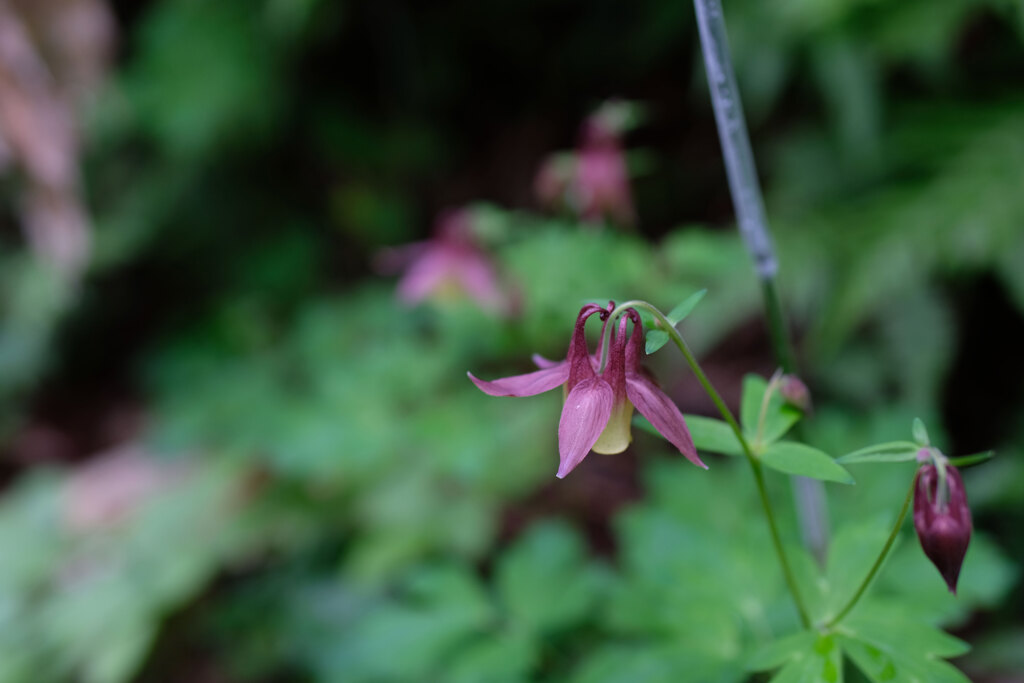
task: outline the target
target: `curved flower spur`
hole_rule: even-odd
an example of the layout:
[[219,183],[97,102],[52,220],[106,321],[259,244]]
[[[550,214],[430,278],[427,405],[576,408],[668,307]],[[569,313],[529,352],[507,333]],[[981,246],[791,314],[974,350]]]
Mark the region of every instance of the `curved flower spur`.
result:
[[[613,330],[606,367],[600,368],[601,346],[595,354],[589,354],[585,334],[586,321],[596,313],[607,323],[615,302],[610,302],[607,309],[594,304],[583,305],[577,318],[565,361],[554,363],[535,356],[534,360],[542,368],[534,372],[490,381],[481,380],[467,373],[477,387],[491,396],[532,396],[563,385],[565,398],[558,429],[560,461],[557,477],[562,478],[576,467],[591,450],[605,455],[625,451],[631,440],[630,421],[634,407],[691,462],[705,469],[706,465],[700,460],[681,412],[641,366],[644,344],[644,333],[639,314],[632,308],[626,310]],[[627,330],[632,321],[632,332]]]

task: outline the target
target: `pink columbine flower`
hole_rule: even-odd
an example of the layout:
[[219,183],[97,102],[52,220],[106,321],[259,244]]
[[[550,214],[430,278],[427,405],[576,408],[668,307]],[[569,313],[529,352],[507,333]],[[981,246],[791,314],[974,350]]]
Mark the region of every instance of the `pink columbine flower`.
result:
[[625,154],[621,142],[624,125],[618,103],[612,100],[590,115],[581,125],[580,142],[576,151],[553,154],[543,162],[534,181],[534,191],[542,206],[559,210],[566,205],[585,221],[594,222],[607,218],[621,225],[631,225],[636,221]]
[[584,220],[594,221],[607,217],[622,225],[633,225],[635,218],[625,155],[622,149],[618,132],[596,114],[584,123],[573,188],[573,197],[579,213]]
[[971,515],[960,473],[951,465],[946,464],[944,477],[935,464],[925,464],[917,471],[914,498],[914,525],[923,550],[942,575],[950,591],[955,594],[958,578],[970,539],[972,528]]
[[[558,430],[560,462],[557,477],[562,478],[575,468],[591,451],[609,454],[623,452],[631,441],[630,421],[634,407],[692,463],[707,469],[698,456],[681,412],[641,367],[643,351],[643,328],[636,310],[628,309],[613,332],[606,368],[599,373],[600,348],[594,356],[589,353],[585,336],[586,321],[596,313],[605,319],[615,304],[610,303],[608,310],[592,303],[584,306],[578,315],[565,361],[555,363],[534,357],[541,369],[531,373],[485,382],[468,373],[469,378],[485,393],[495,396],[532,396],[563,385],[565,399]],[[627,326],[631,319],[634,328],[627,338]]]
[[474,235],[472,213],[465,208],[446,212],[439,216],[433,239],[383,251],[377,263],[382,271],[404,271],[397,287],[397,296],[404,304],[413,305],[428,299],[443,299],[464,296],[470,297],[486,311],[499,311],[506,308],[506,298],[499,287],[497,271],[492,261],[478,244]]

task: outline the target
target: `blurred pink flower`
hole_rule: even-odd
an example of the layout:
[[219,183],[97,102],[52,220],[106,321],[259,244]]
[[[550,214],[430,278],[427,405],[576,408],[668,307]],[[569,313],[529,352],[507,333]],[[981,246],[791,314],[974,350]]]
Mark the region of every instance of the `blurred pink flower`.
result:
[[70,530],[82,532],[108,528],[135,514],[150,500],[171,490],[185,479],[191,470],[181,462],[164,462],[154,457],[137,444],[130,443],[98,455],[76,469],[68,479],[63,490],[63,520]]
[[593,221],[608,218],[622,225],[632,225],[635,219],[625,155],[622,149],[618,132],[599,116],[594,114],[583,125],[582,142],[579,148],[572,194],[573,200],[579,214],[584,220]]
[[633,225],[635,218],[625,154],[620,141],[625,124],[622,113],[624,104],[612,99],[587,118],[581,127],[580,144],[575,152],[563,152],[550,155],[542,164],[534,181],[534,192],[540,203],[550,209],[569,208],[583,220],[593,222],[608,219],[620,225]]
[[0,172],[17,163],[27,179],[18,201],[26,238],[34,251],[74,281],[88,262],[91,241],[88,216],[83,202],[78,170],[79,136],[76,112],[85,101],[94,96],[109,64],[115,31],[112,12],[103,0],[37,0],[16,3],[0,2]]
[[474,234],[472,212],[466,209],[446,211],[438,218],[433,239],[386,250],[377,258],[378,267],[385,272],[404,271],[397,286],[397,296],[404,304],[413,305],[425,300],[443,300],[467,296],[472,299],[484,310],[498,312],[507,308],[506,298],[500,288],[497,271],[492,261],[478,244]]

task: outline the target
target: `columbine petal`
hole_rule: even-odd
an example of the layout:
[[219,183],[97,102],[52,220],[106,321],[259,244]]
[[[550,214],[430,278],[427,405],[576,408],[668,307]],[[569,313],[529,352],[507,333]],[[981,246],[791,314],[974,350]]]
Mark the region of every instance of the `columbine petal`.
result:
[[593,360],[588,351],[585,333],[585,325],[591,315],[605,311],[602,307],[595,304],[587,304],[581,308],[574,329],[567,355],[567,362],[569,366],[569,373],[567,381],[567,390],[571,391],[580,382],[594,377],[596,373]]
[[481,380],[467,372],[468,376],[481,391],[493,396],[510,396],[519,397],[530,396],[545,392],[563,384],[569,379],[569,364],[563,361],[557,365],[530,373],[488,381]]
[[545,369],[553,367],[565,361],[557,361],[548,359],[538,354],[532,354],[531,359],[538,368]]
[[627,396],[638,411],[670,442],[692,463],[706,469],[708,468],[699,457],[682,414],[674,403],[649,379],[641,375],[637,374],[631,376],[627,375],[626,382]]
[[699,457],[682,414],[674,403],[653,381],[643,374],[640,364],[643,354],[643,341],[642,322],[636,310],[630,309],[629,314],[633,322],[633,328],[625,354],[626,395],[638,411],[670,442],[692,463],[708,470]]
[[568,394],[560,419],[558,432],[559,438],[560,464],[557,474],[557,478],[563,478],[581,462],[598,440],[608,421],[611,414],[614,400],[614,393],[611,386],[598,376],[580,381]]

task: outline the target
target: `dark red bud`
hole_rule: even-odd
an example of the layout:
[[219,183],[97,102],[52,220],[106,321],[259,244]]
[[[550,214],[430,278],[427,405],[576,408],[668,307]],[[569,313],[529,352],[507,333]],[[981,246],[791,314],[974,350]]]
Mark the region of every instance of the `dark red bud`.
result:
[[972,528],[971,515],[960,473],[954,466],[946,465],[946,493],[940,496],[940,479],[939,472],[935,465],[929,464],[919,468],[916,478],[914,500],[914,525],[923,550],[942,575],[952,593],[956,594],[957,582],[969,542]]

